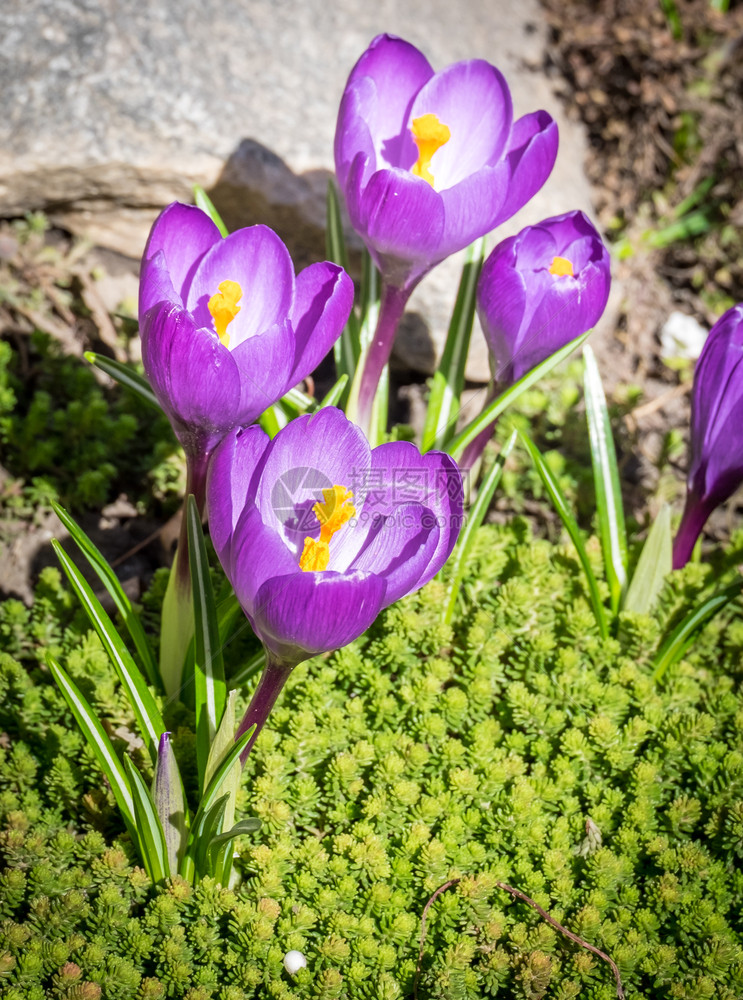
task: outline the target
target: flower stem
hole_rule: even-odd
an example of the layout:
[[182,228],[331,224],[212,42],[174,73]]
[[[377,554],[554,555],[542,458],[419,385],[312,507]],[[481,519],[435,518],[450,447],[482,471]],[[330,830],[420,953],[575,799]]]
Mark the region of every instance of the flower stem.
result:
[[374,399],[385,364],[388,362],[397,329],[412,288],[383,284],[379,314],[374,336],[366,356],[360,384],[358,402],[358,423],[367,435],[370,427]]
[[682,569],[688,562],[691,557],[694,547],[709,516],[715,506],[704,502],[688,490],[684,508],[678,531],[673,546],[673,558],[672,569]]
[[235,737],[237,739],[255,725],[255,730],[253,734],[241,755],[241,763],[244,764],[294,665],[287,664],[277,659],[271,652],[266,650],[266,665],[250,702]]

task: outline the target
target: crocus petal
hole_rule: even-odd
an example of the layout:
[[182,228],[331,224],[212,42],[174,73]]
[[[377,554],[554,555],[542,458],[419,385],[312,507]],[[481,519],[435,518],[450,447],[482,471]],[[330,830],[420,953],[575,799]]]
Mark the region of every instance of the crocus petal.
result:
[[372,494],[371,487],[363,512],[370,514],[393,515],[399,505],[412,502],[419,503],[428,509],[439,528],[438,542],[423,582],[427,582],[436,574],[451,553],[461,528],[463,516],[463,487],[461,473],[455,461],[445,453],[434,451],[421,455],[411,442],[392,442],[372,449],[371,482],[384,484]]
[[369,168],[361,183],[365,184],[368,177],[376,168],[376,153],[372,136],[369,127],[369,122],[374,113],[376,102],[376,89],[373,81],[367,77],[362,77],[347,86],[340,105],[334,143],[334,154],[337,178],[341,188],[345,187],[352,162],[360,155]]
[[343,574],[327,571],[298,573],[273,577],[265,582],[257,594],[251,613],[254,629],[269,649],[284,663],[298,663],[312,655],[342,647],[355,639],[371,625],[384,605],[387,584],[381,577],[359,571]]
[[299,558],[306,536],[319,526],[311,511],[315,502],[322,499],[322,489],[340,485],[351,488],[350,477],[361,477],[370,466],[371,461],[369,444],[360,429],[335,408],[328,407],[310,416],[303,416],[291,421],[269,445],[255,501],[265,522]]
[[444,205],[445,225],[436,256],[440,260],[470,244],[476,238],[495,227],[502,214],[504,203],[508,193],[509,175],[505,163],[501,163],[494,167],[483,167],[479,171],[440,193]]
[[360,227],[367,235],[370,247],[378,259],[386,259],[390,262],[384,267],[389,276],[395,269],[394,261],[409,262],[410,266],[403,266],[399,276],[408,274],[412,267],[430,266],[430,261],[438,259],[438,249],[444,229],[444,206],[440,195],[425,181],[399,169],[384,169],[376,172],[370,179],[361,196]]
[[208,309],[208,300],[217,292],[221,281],[230,280],[240,283],[242,291],[241,308],[227,328],[231,350],[248,338],[263,332],[286,318],[292,308],[294,295],[294,270],[288,251],[278,236],[266,226],[258,225],[237,231],[215,244],[201,259],[190,286],[186,305],[200,326],[213,329],[213,319]]
[[507,195],[497,221],[501,223],[511,217],[539,191],[551,173],[556,159],[558,146],[558,126],[548,113],[540,110],[524,116],[514,123],[506,157],[510,173],[510,182]]
[[197,328],[191,316],[183,310],[164,304],[152,308],[146,315],[142,338],[144,370],[161,405],[173,423],[177,435],[188,454],[196,447],[210,450],[224,434],[236,424],[235,416],[240,397],[240,377],[234,361],[215,335]]
[[[425,57],[416,47],[392,35],[380,35],[375,38],[356,64],[349,77],[348,86],[351,90],[366,77],[373,83],[373,97],[368,97],[363,101],[370,132],[373,137],[377,163],[409,168],[415,160],[416,148],[407,127],[410,107],[416,94],[433,74],[433,70]],[[339,115],[336,136],[349,126],[353,127],[348,109]],[[342,157],[348,163],[356,151],[346,146]]]
[[410,120],[432,113],[450,129],[451,137],[433,155],[430,168],[437,191],[451,187],[486,165],[494,165],[506,149],[513,117],[511,96],[503,75],[493,66],[482,60],[471,60],[457,63],[435,74],[422,88],[416,97],[410,112]]
[[158,302],[158,285],[150,280],[149,263],[158,252],[162,252],[167,263],[168,276],[179,300],[178,304],[184,305],[187,290],[201,257],[216,243],[221,241],[221,234],[216,226],[202,210],[176,202],[164,209],[154,223],[145,248],[140,275],[140,320],[149,309]]
[[342,268],[327,262],[312,264],[297,275],[294,302],[290,317],[293,326],[296,345],[289,385],[285,386],[285,390],[299,382],[314,370],[330,350],[340,334],[351,312],[354,296],[353,282]]
[[298,559],[283,543],[273,530],[264,523],[252,499],[248,498],[235,527],[231,543],[230,554],[231,562],[223,565],[233,583],[236,595],[241,605],[251,617],[257,605],[257,594],[265,582],[275,576],[304,575],[300,569]]
[[257,489],[254,480],[262,465],[262,460],[270,440],[267,434],[259,427],[255,425],[250,427],[236,429],[226,435],[214,452],[209,465],[207,488],[207,499],[209,515],[209,532],[218,558],[224,565],[231,564],[231,551],[232,536],[241,513]]
[[239,370],[241,378],[241,393],[236,422],[246,424],[254,420],[284,394],[288,385],[293,384],[290,375],[295,345],[294,332],[289,321],[285,320],[240,342],[230,353]]
[[[430,578],[429,571],[435,559],[440,535],[440,530],[435,516],[430,509],[419,504],[401,504],[393,513],[386,516],[378,516],[367,536],[364,546],[351,563],[349,569],[371,572],[385,579],[387,586],[384,602],[385,607],[415,590]],[[331,555],[331,569],[335,565]]]

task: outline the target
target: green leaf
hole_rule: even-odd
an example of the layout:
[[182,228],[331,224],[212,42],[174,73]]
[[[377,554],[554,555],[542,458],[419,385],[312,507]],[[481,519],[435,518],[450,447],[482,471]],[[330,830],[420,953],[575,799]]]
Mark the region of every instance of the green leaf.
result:
[[136,827],[134,802],[129,784],[123,767],[117,756],[109,739],[90,705],[75,684],[51,654],[47,653],[46,661],[50,671],[98,762],[100,767],[108,781],[122,816],[136,842]]
[[245,748],[255,729],[253,725],[248,731],[235,741],[221,760],[209,782],[199,805],[193,826],[196,826],[196,819],[200,819],[202,814],[208,811],[216,800],[217,796],[230,773],[231,768],[238,759]]
[[489,508],[491,501],[501,477],[505,463],[512,450],[516,437],[516,432],[513,432],[497,458],[493,466],[481,484],[475,502],[470,508],[466,522],[450,560],[451,577],[448,589],[448,597],[443,619],[446,624],[450,624],[453,617],[462,581],[477,530],[482,524]]
[[468,248],[453,312],[441,361],[432,381],[422,439],[422,451],[445,448],[455,429],[465,380],[465,371],[476,307],[476,289],[484,258],[485,241],[481,238]]
[[158,669],[139,618],[118,580],[115,573],[100,551],[64,508],[52,500],[51,506],[95,572],[110,595],[131,637],[144,668],[149,683],[157,689],[160,685]]
[[519,396],[559,364],[587,339],[588,332],[570,342],[523,377],[500,396],[494,400],[472,421],[461,431],[447,449],[450,455],[459,461],[465,448],[509,406],[513,404]]
[[279,402],[286,413],[292,418],[314,409],[316,406],[316,401],[296,387],[294,387],[283,396]]
[[349,374],[343,374],[323,398],[318,405],[318,410],[330,406],[338,406],[349,381]]
[[215,846],[229,842],[233,840],[237,837],[249,833],[254,832],[260,828],[262,824],[260,819],[254,817],[243,820],[238,823],[229,831],[212,838],[211,846]]
[[215,801],[212,806],[199,817],[197,826],[194,831],[194,841],[192,854],[196,872],[201,877],[214,874],[209,867],[209,850],[212,839],[222,833],[224,825],[224,813],[229,795],[225,794]]
[[193,192],[195,204],[210,217],[219,230],[223,238],[228,236],[229,232],[222,219],[211,200],[206,193],[202,186],[195,184],[193,187]]
[[148,688],[142,674],[100,603],[78,569],[57,540],[53,539],[51,543],[68,578],[112,662],[139,725],[140,731],[152,761],[156,762],[159,736],[166,728],[154,698]]
[[608,630],[605,611],[601,598],[596,579],[592,569],[579,527],[570,510],[564,495],[558,483],[538,449],[525,432],[521,432],[522,439],[533,461],[547,492],[575,547],[587,581],[593,611],[602,638],[608,638]]
[[[358,399],[365,366],[366,357],[376,330],[380,309],[381,280],[379,274],[366,250],[363,257],[361,297],[361,316],[358,339],[359,353],[345,405],[346,416],[352,421],[357,420]],[[389,375],[387,366],[385,366],[375,395],[370,423],[374,426],[373,433],[367,435],[373,447],[384,440],[388,416]]]
[[253,676],[262,670],[266,662],[265,652],[260,650],[230,677],[230,685],[238,688],[242,686]]
[[264,411],[258,421],[261,427],[271,439],[283,428],[290,420],[278,404],[274,404]]
[[[205,818],[210,812],[220,796],[220,792],[233,767],[250,740],[255,730],[255,724],[237,740],[233,744],[221,760],[207,786],[192,823],[188,844],[181,866],[181,873],[186,879],[191,879],[196,871],[196,858],[199,847],[200,831],[204,829]],[[226,803],[229,797],[226,793],[223,797]]]
[[653,662],[654,669],[653,680],[660,680],[667,669],[683,656],[694,640],[696,634],[716,613],[741,594],[743,590],[743,581],[738,581],[706,600],[683,619],[672,631],[660,648]]
[[[260,828],[262,824],[258,818],[253,817],[242,820],[225,833],[221,833],[212,837],[208,847],[207,860],[207,868],[213,872],[218,881],[223,885],[228,884],[232,860],[232,846],[235,839],[239,836],[254,832]],[[226,821],[222,825],[228,825]]]
[[671,512],[668,504],[663,504],[649,532],[644,544],[624,600],[623,609],[644,614],[649,614],[664,584],[665,579],[672,569],[672,551]]
[[628,555],[623,506],[615,449],[603,387],[591,346],[585,345],[583,350],[585,366],[584,377],[584,390],[591,451],[599,528],[607,581],[609,586],[612,614],[616,614],[620,607],[627,584]]
[[83,355],[87,361],[121,384],[134,391],[149,404],[161,410],[160,405],[146,378],[138,373],[131,367],[102,355],[87,350]]
[[367,437],[372,448],[376,447],[384,442],[386,437],[389,405],[389,366],[385,365],[380,376],[372,407],[369,429]]
[[[328,184],[326,204],[326,249],[329,260],[339,265],[348,273],[349,267],[348,257],[343,229],[339,196],[333,180],[329,180]],[[359,323],[356,313],[352,310],[347,323],[340,337],[334,345],[334,357],[338,376],[346,375],[352,380],[361,354]]]
[[[210,782],[224,756],[230,749],[234,741],[236,729],[236,708],[237,690],[232,690],[229,694],[220,726],[211,747],[206,769],[206,784]],[[242,769],[237,759],[233,765],[223,784],[227,798],[224,813],[224,825],[229,828],[234,824],[237,796],[240,786]],[[214,853],[211,870],[216,878],[223,884],[228,884],[232,861],[228,848]]]
[[131,787],[138,835],[145,868],[153,883],[157,883],[170,875],[165,838],[150,792],[140,773],[127,756],[124,756],[124,765]]
[[209,751],[224,713],[226,691],[217,614],[211,583],[209,566],[199,512],[194,496],[189,494],[186,503],[186,510],[189,559],[194,606],[194,658],[196,734],[196,750],[200,790],[204,787],[204,779]]

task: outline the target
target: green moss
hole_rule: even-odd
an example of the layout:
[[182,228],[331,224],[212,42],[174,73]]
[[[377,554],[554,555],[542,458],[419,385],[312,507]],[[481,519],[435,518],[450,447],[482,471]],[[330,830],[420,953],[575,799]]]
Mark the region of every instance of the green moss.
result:
[[23,362],[6,342],[0,342],[0,443],[3,447],[3,466],[24,485],[0,496],[1,508],[7,508],[10,514],[26,516],[34,506],[54,498],[74,509],[101,506],[115,499],[121,489],[137,490],[132,500],[146,502],[153,493],[159,500],[176,497],[182,468],[167,419],[131,392],[119,389],[104,392],[89,366],[64,353],[50,336],[36,331],[29,340],[29,355]]
[[[660,685],[651,681],[651,654],[694,595],[730,574],[739,558],[740,538],[710,566],[692,565],[668,581],[655,618],[624,613],[617,638],[601,641],[588,605],[581,572],[571,549],[532,539],[526,521],[480,530],[454,626],[441,626],[442,585],[435,582],[387,611],[363,638],[344,650],[297,667],[246,768],[239,808],[263,819],[261,831],[237,840],[236,885],[225,889],[206,879],[194,889],[180,879],[153,889],[139,867],[99,774],[39,658],[40,645],[50,640],[113,727],[132,724],[96,638],[84,630],[55,574],[45,576],[31,611],[6,601],[0,619],[12,653],[0,661],[0,918],[0,997],[201,998],[342,998],[372,1000],[412,996],[423,907],[438,887],[460,879],[430,906],[419,990],[420,1000],[491,997],[611,1000],[616,994],[609,966],[569,941],[495,884],[503,880],[526,893],[570,929],[614,957],[630,998],[739,997],[743,994],[741,931],[743,828],[743,701],[740,692],[743,617],[739,603],[717,616]],[[283,969],[283,955],[293,948],[306,954],[309,966],[292,980]],[[176,751],[188,757],[190,746],[174,726]],[[154,614],[160,581],[144,604]],[[173,717],[188,722],[188,711],[176,706]]]

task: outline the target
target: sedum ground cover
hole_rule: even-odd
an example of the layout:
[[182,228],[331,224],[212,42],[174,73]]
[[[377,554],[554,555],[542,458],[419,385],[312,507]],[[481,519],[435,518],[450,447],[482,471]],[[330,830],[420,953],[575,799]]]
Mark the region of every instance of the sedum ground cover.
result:
[[[429,908],[418,998],[612,998],[617,995],[609,966],[551,929],[533,910],[496,887],[498,879],[524,891],[571,930],[612,955],[621,972],[627,997],[738,1000],[743,994],[741,931],[743,828],[743,699],[739,694],[743,619],[740,599],[710,622],[685,657],[659,682],[652,681],[649,660],[684,604],[733,575],[743,547],[741,534],[710,564],[692,564],[669,579],[654,617],[622,614],[617,638],[599,639],[573,549],[533,538],[528,522],[517,517],[507,525],[481,528],[454,626],[442,626],[443,584],[437,581],[383,613],[367,635],[344,650],[297,667],[245,770],[240,813],[258,815],[263,827],[238,841],[237,884],[225,890],[206,880],[193,889],[179,879],[153,889],[138,866],[99,771],[43,665],[44,648],[60,655],[118,739],[131,743],[127,709],[105,655],[54,570],[44,570],[32,609],[11,600],[0,609],[0,902],[0,996],[5,1000],[127,998],[343,998],[383,1000],[413,996],[422,911],[437,887],[458,878]],[[188,707],[171,704],[164,709],[182,759],[188,758]],[[305,952],[309,967],[290,978],[281,963],[290,948]],[[164,582],[158,577],[145,602],[145,616],[155,617]],[[249,647],[238,638],[230,653],[236,665]],[[600,574],[599,543],[592,550]]]

